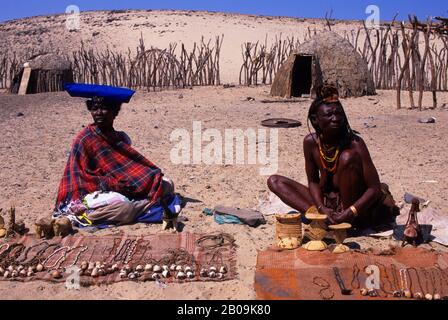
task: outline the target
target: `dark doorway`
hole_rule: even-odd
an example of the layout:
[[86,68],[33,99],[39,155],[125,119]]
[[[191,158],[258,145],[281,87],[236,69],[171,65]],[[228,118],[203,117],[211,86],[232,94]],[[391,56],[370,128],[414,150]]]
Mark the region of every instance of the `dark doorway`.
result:
[[308,95],[311,93],[312,81],[312,56],[308,55],[298,55],[295,60],[292,72],[292,77],[291,96],[300,97],[304,94]]

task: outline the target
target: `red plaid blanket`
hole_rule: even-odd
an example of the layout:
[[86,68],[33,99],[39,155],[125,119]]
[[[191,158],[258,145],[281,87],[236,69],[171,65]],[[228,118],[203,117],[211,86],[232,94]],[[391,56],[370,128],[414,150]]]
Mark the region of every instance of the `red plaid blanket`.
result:
[[[154,202],[159,198],[162,192],[162,174],[159,168],[130,146],[129,139],[125,133],[114,131],[114,138],[106,137],[93,123],[79,133],[75,139],[60,184],[56,204],[56,209],[73,200],[80,200],[86,195],[95,191],[115,191],[136,199],[149,199]],[[127,190],[119,190],[125,186]],[[130,192],[128,187],[132,188]]]

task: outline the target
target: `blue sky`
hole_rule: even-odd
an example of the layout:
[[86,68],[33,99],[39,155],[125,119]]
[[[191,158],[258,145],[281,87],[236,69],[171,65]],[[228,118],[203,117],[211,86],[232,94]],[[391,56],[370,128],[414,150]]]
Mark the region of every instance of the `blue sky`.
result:
[[78,6],[82,11],[93,10],[132,9],[163,9],[196,10],[218,11],[262,15],[323,18],[326,12],[333,10],[333,17],[339,19],[364,19],[369,15],[365,13],[367,5],[375,5],[379,7],[381,20],[389,20],[397,13],[400,20],[407,19],[407,15],[411,13],[415,14],[422,20],[430,16],[443,16],[448,17],[448,0],[372,0],[368,1],[362,0],[232,0],[161,0],[157,1],[151,0],[56,0],[1,0],[0,21],[3,21],[31,16],[64,13],[67,6],[73,4]]

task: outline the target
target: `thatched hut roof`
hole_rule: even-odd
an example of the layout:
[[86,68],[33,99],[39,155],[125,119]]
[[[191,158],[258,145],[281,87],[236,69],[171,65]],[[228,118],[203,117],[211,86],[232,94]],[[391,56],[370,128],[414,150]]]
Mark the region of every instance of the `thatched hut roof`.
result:
[[271,95],[286,96],[292,91],[287,87],[292,85],[295,56],[313,56],[313,90],[317,86],[323,83],[327,83],[334,84],[338,89],[341,97],[354,97],[375,94],[375,88],[372,76],[368,69],[368,64],[346,39],[333,32],[328,31],[324,31],[317,34],[309,40],[300,45],[297,50],[289,57],[278,71],[271,90]]
[[17,94],[29,94],[45,92],[50,92],[63,91],[63,84],[67,82],[73,82],[73,72],[70,61],[65,57],[52,53],[48,53],[46,54],[42,54],[31,57],[27,62],[26,61],[16,76],[15,76],[11,86],[11,92]]
[[36,69],[44,70],[71,70],[71,62],[64,57],[53,53],[48,53],[46,54],[42,54],[32,57],[27,61],[32,70],[38,70]]

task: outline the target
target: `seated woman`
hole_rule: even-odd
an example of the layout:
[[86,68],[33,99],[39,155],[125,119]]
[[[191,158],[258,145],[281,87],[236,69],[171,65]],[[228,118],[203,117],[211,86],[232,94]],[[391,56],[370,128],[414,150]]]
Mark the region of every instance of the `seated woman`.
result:
[[365,143],[351,128],[343,108],[338,98],[338,93],[336,88],[329,86],[324,86],[309,108],[308,118],[316,132],[307,135],[304,139],[303,145],[305,161],[305,168],[308,181],[308,187],[283,176],[276,175],[270,176],[267,183],[270,190],[280,197],[283,202],[302,213],[314,210],[327,215],[329,224],[338,224],[344,222],[352,223],[355,229],[380,226],[394,221],[395,217],[399,212],[386,185],[380,183],[378,174]]
[[[106,223],[125,224],[135,222],[161,222],[164,215],[174,215],[180,211],[179,200],[175,194],[172,182],[168,179],[163,178],[163,174],[159,168],[131,147],[131,139],[123,132],[116,131],[113,126],[114,121],[120,110],[122,103],[128,102],[134,93],[132,90],[105,86],[77,84],[69,84],[64,87],[71,96],[90,98],[86,103],[94,122],[81,131],[74,140],[59,188],[56,204],[55,213],[64,214],[70,213],[74,216],[85,218],[81,221],[88,224],[95,223]],[[99,197],[99,194],[110,193],[105,197]],[[103,205],[98,204],[99,200],[104,201]]]

